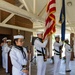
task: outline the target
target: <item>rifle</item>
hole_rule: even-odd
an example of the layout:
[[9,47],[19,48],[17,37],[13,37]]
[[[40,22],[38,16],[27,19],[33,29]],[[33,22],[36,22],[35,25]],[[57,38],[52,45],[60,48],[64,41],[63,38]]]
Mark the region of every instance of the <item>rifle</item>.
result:
[[62,54],[62,49],[63,45],[62,44],[59,48],[60,52],[60,56],[59,56],[61,60],[62,57],[61,52]]

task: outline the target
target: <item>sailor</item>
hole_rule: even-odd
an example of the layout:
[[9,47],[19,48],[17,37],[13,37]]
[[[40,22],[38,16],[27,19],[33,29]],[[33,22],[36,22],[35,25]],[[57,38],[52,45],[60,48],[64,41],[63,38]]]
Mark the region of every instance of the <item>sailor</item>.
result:
[[43,32],[38,32],[37,35],[37,40],[36,38],[34,42],[34,46],[36,49],[37,55],[36,59],[37,65],[37,75],[45,75],[46,69],[46,62],[45,49],[46,46],[48,41],[47,39],[43,41]]
[[69,40],[67,38],[65,41],[65,50],[66,62],[66,72],[70,72],[71,71],[69,67],[69,66],[71,55],[72,50],[70,44],[69,45]]
[[8,53],[10,50],[12,46],[11,45],[11,40],[9,39],[5,42],[7,42],[7,46],[5,48],[5,54],[6,66],[6,73],[8,73]]
[[24,41],[24,36],[20,35],[15,35],[14,38],[14,45],[11,50],[10,52],[10,56],[12,65],[12,75],[27,75],[28,74],[27,65],[28,56],[26,48],[23,47]]
[[6,39],[7,41],[7,37],[5,37],[2,39],[3,43],[1,43],[2,49],[2,65],[5,70],[6,66],[6,64],[5,61],[6,63],[5,58],[5,47],[7,46]]
[[59,75],[60,63],[61,63],[60,60],[61,49],[60,49],[62,46],[62,42],[60,42],[60,38],[58,34],[57,36],[55,36],[54,49],[54,75]]

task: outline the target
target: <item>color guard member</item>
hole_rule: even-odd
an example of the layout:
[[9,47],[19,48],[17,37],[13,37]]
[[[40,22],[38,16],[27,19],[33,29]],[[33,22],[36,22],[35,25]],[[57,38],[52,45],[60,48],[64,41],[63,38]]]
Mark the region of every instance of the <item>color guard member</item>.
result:
[[61,60],[60,59],[61,49],[60,49],[62,46],[63,45],[61,41],[60,43],[60,37],[59,36],[55,36],[54,49],[54,75],[59,75],[60,64],[61,62],[60,63]]
[[2,48],[2,65],[4,69],[6,68],[6,64],[5,55],[5,47],[7,46],[6,39],[7,41],[7,37],[5,37],[2,39],[3,43],[1,44]]
[[23,47],[24,41],[24,36],[20,35],[15,35],[14,38],[14,45],[11,50],[10,55],[11,60],[12,64],[12,75],[27,75],[28,73],[27,66],[28,56],[26,48]]
[[69,40],[67,38],[65,41],[65,50],[66,62],[66,72],[70,72],[71,71],[69,67],[69,66],[71,55],[72,50],[70,44],[69,45]]
[[46,59],[45,52],[45,48],[47,44],[48,40],[44,40],[43,42],[43,32],[39,32],[38,31],[37,36],[39,38],[35,39],[34,44],[35,47],[37,52],[36,63],[37,61],[37,75],[45,75],[46,69]]

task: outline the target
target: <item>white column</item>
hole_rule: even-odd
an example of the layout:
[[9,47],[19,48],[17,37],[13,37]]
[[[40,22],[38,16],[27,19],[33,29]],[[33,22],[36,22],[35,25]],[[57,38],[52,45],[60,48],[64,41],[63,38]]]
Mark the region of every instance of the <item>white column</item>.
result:
[[29,55],[29,75],[31,75],[31,61],[30,63],[31,59],[31,52]]
[[33,12],[35,15],[36,11],[36,0],[33,0]]
[[52,35],[51,35],[48,41],[48,54],[50,58],[52,55]]

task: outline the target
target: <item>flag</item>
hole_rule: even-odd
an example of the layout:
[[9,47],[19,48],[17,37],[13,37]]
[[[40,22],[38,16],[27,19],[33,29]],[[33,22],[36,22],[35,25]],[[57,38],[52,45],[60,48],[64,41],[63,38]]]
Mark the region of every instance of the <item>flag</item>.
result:
[[66,23],[65,19],[66,21],[65,12],[65,0],[62,0],[62,6],[60,14],[60,18],[59,22],[61,23],[61,40],[64,41],[65,39],[65,33]]
[[50,1],[47,6],[47,12],[46,10],[47,16],[45,22],[45,26],[44,39],[49,35],[53,34],[56,30],[55,27],[55,15],[54,14],[56,11],[55,2],[56,4],[55,0],[50,0]]

